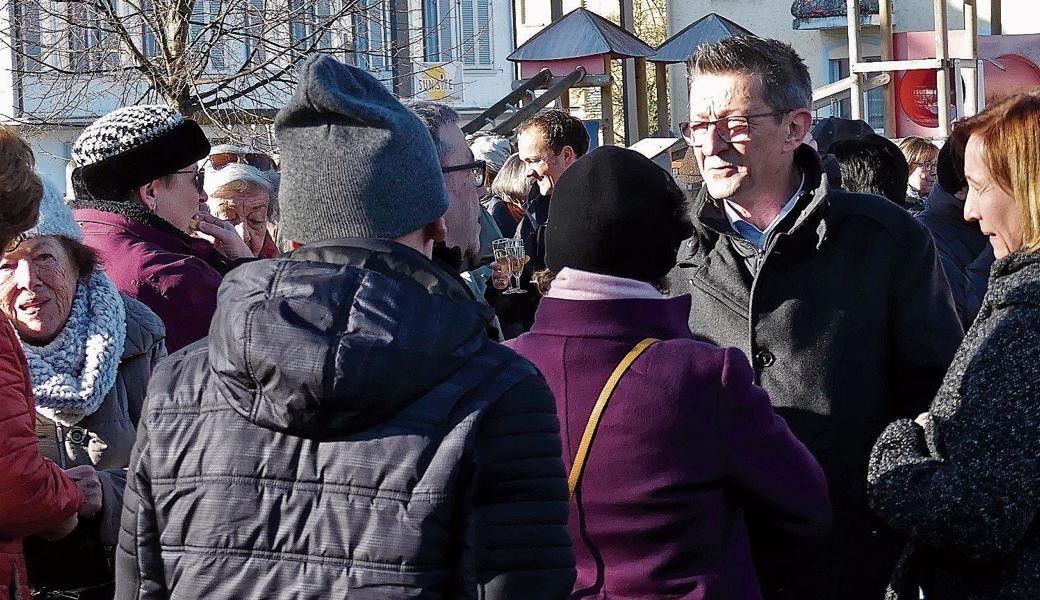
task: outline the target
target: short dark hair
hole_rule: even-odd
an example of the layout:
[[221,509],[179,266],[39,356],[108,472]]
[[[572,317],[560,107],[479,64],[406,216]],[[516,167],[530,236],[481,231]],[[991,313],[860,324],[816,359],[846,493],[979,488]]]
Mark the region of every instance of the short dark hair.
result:
[[99,260],[96,250],[80,242],[58,234],[56,237],[68,255],[71,263],[76,270],[79,278],[85,278],[91,275],[98,266]]
[[544,141],[553,154],[559,155],[565,146],[570,146],[575,153],[576,157],[581,157],[588,152],[590,144],[589,134],[582,121],[565,112],[558,110],[551,110],[525,121],[516,130],[518,135],[532,128],[536,128],[542,132]]
[[909,176],[909,168],[906,159],[896,144],[881,136],[873,134],[856,139],[843,140],[831,145],[830,152],[839,163],[843,188],[847,191],[880,195],[900,206],[904,206]]
[[936,161],[936,179],[942,190],[952,195],[964,190],[968,186],[964,171],[964,148],[963,144],[966,140],[961,141],[955,136],[950,136],[939,151]]
[[0,247],[4,246],[22,232],[32,227],[37,222],[39,206],[43,196],[44,190],[42,181],[35,171],[35,157],[29,146],[13,128],[0,125],[0,243]]
[[691,83],[698,74],[742,73],[759,79],[763,100],[775,111],[803,108],[812,109],[812,84],[808,70],[803,60],[790,44],[777,40],[748,35],[728,38],[713,43],[700,45],[688,62],[688,72]]

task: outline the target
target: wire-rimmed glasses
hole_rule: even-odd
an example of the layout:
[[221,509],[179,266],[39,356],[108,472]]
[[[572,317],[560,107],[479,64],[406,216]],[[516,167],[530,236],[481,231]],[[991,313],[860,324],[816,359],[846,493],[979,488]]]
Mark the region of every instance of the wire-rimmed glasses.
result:
[[702,146],[710,137],[712,128],[725,143],[738,143],[747,142],[751,140],[750,119],[765,117],[773,117],[785,114],[796,109],[783,109],[776,111],[746,115],[731,115],[714,120],[700,121],[690,121],[680,123],[680,130],[685,141],[691,146]]

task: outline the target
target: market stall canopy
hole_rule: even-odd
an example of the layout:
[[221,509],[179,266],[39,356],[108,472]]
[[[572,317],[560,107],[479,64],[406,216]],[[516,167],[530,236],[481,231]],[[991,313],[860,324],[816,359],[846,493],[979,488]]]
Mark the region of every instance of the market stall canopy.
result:
[[507,59],[514,62],[531,61],[553,61],[598,55],[608,55],[613,59],[650,56],[655,52],[652,48],[634,35],[608,20],[584,8],[578,8],[557,21],[547,26],[513,52]]
[[712,43],[731,37],[754,34],[738,24],[715,13],[710,13],[678,32],[660,45],[655,53],[646,60],[661,63],[673,63],[684,62],[691,56],[701,44]]

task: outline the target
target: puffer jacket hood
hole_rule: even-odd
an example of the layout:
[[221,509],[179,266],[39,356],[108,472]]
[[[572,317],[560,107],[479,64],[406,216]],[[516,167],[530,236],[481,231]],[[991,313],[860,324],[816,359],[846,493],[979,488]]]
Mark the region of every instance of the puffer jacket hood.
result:
[[218,291],[218,308],[210,330],[209,347],[215,386],[237,412],[260,427],[307,438],[328,439],[364,431],[382,422],[437,387],[483,346],[490,309],[471,300],[464,288],[420,253],[394,242],[368,239],[341,239],[312,243],[279,259],[252,262],[229,273]]

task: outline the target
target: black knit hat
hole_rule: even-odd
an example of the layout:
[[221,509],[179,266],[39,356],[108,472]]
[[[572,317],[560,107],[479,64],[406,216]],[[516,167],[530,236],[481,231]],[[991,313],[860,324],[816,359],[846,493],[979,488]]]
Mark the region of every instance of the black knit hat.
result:
[[122,200],[128,192],[153,180],[185,168],[207,156],[210,145],[200,126],[173,109],[162,105],[143,105],[120,108],[98,119],[85,129],[74,145],[71,158],[77,164],[84,187],[92,196],[113,201]]
[[693,233],[687,213],[684,196],[668,172],[637,152],[617,147],[608,146],[596,149],[567,169],[557,183],[552,196],[546,229],[545,260],[548,268],[556,272],[566,267],[653,283],[660,281],[676,263],[676,255],[681,242]]

